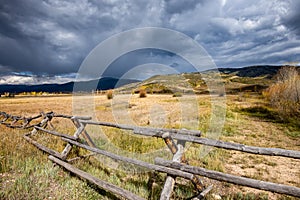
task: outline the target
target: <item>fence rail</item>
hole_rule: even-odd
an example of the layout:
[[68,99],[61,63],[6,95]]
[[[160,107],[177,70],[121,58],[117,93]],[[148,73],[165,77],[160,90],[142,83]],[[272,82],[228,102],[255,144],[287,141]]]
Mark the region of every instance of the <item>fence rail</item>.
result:
[[[176,177],[182,177],[192,182],[198,194],[193,199],[202,199],[213,187],[212,185],[205,187],[200,177],[206,177],[217,180],[268,191],[300,197],[300,188],[292,186],[252,179],[219,172],[189,165],[184,155],[184,151],[185,143],[188,142],[211,146],[231,150],[239,151],[247,153],[271,156],[281,156],[296,159],[300,159],[300,151],[288,150],[277,148],[272,148],[249,146],[241,144],[228,142],[201,137],[201,131],[143,127],[96,121],[92,121],[90,117],[84,117],[56,114],[52,112],[42,113],[32,117],[13,116],[4,112],[0,112],[0,123],[10,128],[27,129],[31,129],[29,133],[25,134],[24,137],[27,141],[41,150],[49,154],[49,159],[67,170],[109,192],[121,197],[129,199],[143,199],[135,194],[99,179],[71,165],[71,161],[85,157],[101,154],[112,159],[132,164],[155,171],[168,174],[159,199],[165,200],[170,199],[176,181]],[[129,130],[133,134],[161,138],[170,150],[173,155],[172,160],[164,160],[160,158],[155,158],[155,164],[119,155],[97,148],[86,129],[86,125],[92,125],[110,127],[125,130]],[[46,133],[60,138],[67,143],[63,151],[58,152],[43,145],[34,140],[31,136],[40,132]],[[55,131],[50,121],[54,118],[64,118],[72,121],[76,129],[73,136]],[[76,146],[84,149],[92,153],[83,156],[68,159],[71,149]],[[84,137],[86,144],[79,141],[80,135]],[[52,127],[51,131],[48,127]]]
[[204,168],[196,167],[166,160],[164,160],[160,158],[156,158],[155,163],[159,165],[176,169],[180,169],[182,171],[197,175],[204,176],[213,179],[227,182],[239,185],[246,186],[258,189],[284,194],[300,197],[300,188],[279,184],[263,181],[232,175],[216,171],[210,170],[208,170]]

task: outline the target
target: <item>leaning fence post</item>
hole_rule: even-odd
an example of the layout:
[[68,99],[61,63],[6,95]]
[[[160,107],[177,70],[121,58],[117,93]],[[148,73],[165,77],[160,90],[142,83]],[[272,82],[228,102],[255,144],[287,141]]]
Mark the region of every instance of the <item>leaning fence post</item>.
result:
[[[167,132],[162,135],[162,137],[170,150],[173,154],[173,156],[172,161],[175,162],[179,163],[184,162],[182,163],[188,164],[188,162],[185,157],[184,154],[184,149],[186,141],[178,140],[176,145],[173,139],[170,135],[171,134]],[[160,200],[166,200],[170,199],[175,183],[175,181],[176,177],[168,175],[165,182],[164,187],[161,193]],[[203,186],[202,182],[199,177],[195,176],[194,176],[192,180],[191,180],[196,189],[200,191],[203,190]]]
[[[82,134],[84,138],[90,146],[95,147],[96,147],[95,143],[93,141],[85,129],[84,129],[82,133]],[[82,123],[79,121],[77,117],[72,117],[71,119],[76,128],[79,128]]]
[[[173,155],[173,157],[172,161],[181,163],[182,158],[184,158],[184,147],[185,143],[178,143],[177,145],[171,137],[169,133],[164,133],[162,137],[167,145],[171,151]],[[163,189],[160,196],[160,200],[166,200],[170,199],[175,183],[175,181],[176,177],[168,175],[165,182]]]
[[[72,145],[69,143],[68,143],[65,148],[61,153],[62,157],[62,160],[66,160],[67,157],[72,148]],[[74,135],[75,138],[78,139],[80,134],[83,132],[85,128],[85,124],[80,123],[79,126],[75,132]],[[72,117],[73,120],[76,117]]]
[[[46,127],[48,123],[48,121],[51,121],[52,119],[52,117],[49,117],[49,115],[42,112],[41,111],[41,115],[45,118],[37,125],[40,127],[46,128]],[[30,134],[34,134],[37,133],[38,130],[34,127],[30,133]]]
[[207,194],[213,189],[213,185],[211,185],[209,186],[200,193],[200,194],[190,200],[200,200],[204,199]]

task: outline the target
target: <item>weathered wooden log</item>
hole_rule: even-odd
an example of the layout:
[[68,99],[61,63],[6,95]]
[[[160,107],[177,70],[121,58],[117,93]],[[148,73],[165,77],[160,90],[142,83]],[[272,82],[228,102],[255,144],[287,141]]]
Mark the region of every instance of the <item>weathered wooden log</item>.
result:
[[175,185],[175,181],[176,177],[171,177],[173,176],[168,175],[166,178],[163,189],[160,195],[160,200],[169,200],[171,197],[173,189]]
[[[165,131],[159,129],[155,130],[149,128],[141,127],[135,127],[132,129],[134,134],[142,135],[144,136],[157,137],[162,138],[163,136],[166,132],[163,132]],[[174,133],[171,132],[167,132],[170,133],[173,137]],[[179,133],[175,133],[176,134],[181,134]]]
[[33,127],[44,132],[57,136],[66,138],[74,140],[78,139],[76,138],[73,136],[72,136],[65,134],[54,131],[48,130],[37,126]]
[[35,128],[33,127],[37,126],[46,128],[48,123],[52,120],[52,119],[53,118],[48,116],[54,113],[53,112],[49,112],[47,113],[42,113],[33,117],[28,118],[27,120],[29,120],[29,122],[30,122],[35,119],[37,119],[43,117],[40,122],[38,122],[34,124],[28,124],[26,127],[25,125],[25,129]]
[[[255,154],[289,157],[293,158],[300,159],[300,151],[287,150],[278,148],[269,148],[250,146],[245,145],[236,143],[227,142],[206,138],[202,138],[191,135],[186,136],[186,133],[191,131],[184,130],[166,129],[160,129],[144,127],[138,127],[134,126],[122,125],[111,123],[103,122],[85,121],[79,120],[83,123],[90,124],[108,126],[128,130],[132,130],[136,134],[147,136],[156,137],[161,137],[162,139],[164,133],[168,130],[172,138],[183,141],[192,142],[225,149],[234,150]],[[176,132],[171,131],[173,130]],[[195,132],[190,132],[193,133]]]
[[[165,182],[163,189],[160,196],[160,200],[169,200],[171,196],[173,189],[175,185],[175,182],[176,178],[177,177],[168,175]],[[172,149],[176,149],[176,151],[174,155],[172,160],[175,162],[180,162],[181,160],[181,158],[184,152],[184,147],[181,145],[179,145],[171,149],[172,152]],[[171,143],[174,145],[174,144],[172,141]],[[168,138],[167,136],[166,138]]]
[[143,128],[149,131],[154,132],[168,132],[173,135],[176,134],[180,134],[190,136],[200,137],[201,135],[201,131],[195,130],[179,129],[172,129],[160,128],[144,127],[140,127]]
[[200,198],[200,199],[205,197],[213,188],[213,185],[211,185],[209,186],[199,194],[198,198]]
[[61,114],[51,113],[52,114],[48,114],[51,115],[52,117],[61,118],[65,118],[70,119],[74,116],[69,115],[65,115]]
[[1,123],[5,122],[8,118],[9,120],[9,116],[5,113],[3,112],[0,114],[4,117],[3,118],[0,122]]
[[[181,157],[181,163],[183,163],[188,164],[188,160],[186,158],[184,153]],[[186,143],[186,141],[177,140],[177,145],[182,145],[182,147],[185,147]]]
[[53,113],[52,116],[53,117],[64,118],[73,119],[77,118],[75,119],[87,120],[91,120],[91,117],[87,116],[78,116],[66,115]]
[[[37,115],[32,117],[28,117],[27,120],[33,121],[31,120],[37,119],[43,116],[40,114]],[[46,114],[47,114],[47,113],[46,112]]]
[[93,176],[88,173],[81,170],[65,162],[50,155],[49,158],[52,161],[61,166],[67,170],[81,178],[86,180],[111,193],[115,195],[117,195],[123,197],[127,199],[138,200],[143,200],[145,199],[131,192],[116,186],[112,184],[99,179]]
[[176,144],[172,138],[171,137],[169,133],[167,132],[163,134],[162,137],[164,140],[169,149],[174,156],[178,150],[178,148]]
[[191,135],[200,137],[202,132],[194,130],[176,129],[155,128],[149,127],[140,127],[128,125],[118,124],[106,122],[101,122],[85,120],[79,120],[81,123],[93,125],[99,125],[104,126],[117,128],[127,130],[131,130],[142,135],[157,137],[157,136],[162,137],[162,135],[166,132],[168,132],[173,135],[176,134]]
[[[36,119],[41,117],[42,116],[41,114],[31,117],[23,117],[10,115],[4,112],[0,112],[0,116],[4,117],[2,118],[4,119],[0,120],[0,123],[10,128],[26,129],[30,128],[34,127],[33,126],[29,124],[33,119]],[[23,120],[22,124],[16,124],[16,122]],[[5,122],[8,120],[13,120],[9,122]],[[38,123],[34,124],[37,125],[38,125]]]
[[[41,114],[44,118],[40,121],[42,122],[39,122],[37,126],[40,127],[46,128],[48,124],[48,122],[52,120],[52,117],[49,117],[45,114],[41,113]],[[36,134],[38,130],[39,129],[33,128],[31,132],[31,134]]]
[[40,126],[41,123],[39,122],[37,123],[29,125],[28,123],[25,127],[22,127],[22,129],[27,129],[34,128],[36,126]]
[[112,159],[121,161],[147,168],[151,170],[154,170],[159,172],[163,172],[168,174],[185,178],[190,180],[193,179],[194,176],[192,174],[178,170],[165,167],[153,164],[138,160],[122,156],[106,151],[98,149],[99,148],[91,147],[89,146],[75,141],[64,138],[61,139],[69,143],[85,149],[102,155],[112,158]]
[[118,124],[107,122],[89,121],[91,120],[79,120],[80,123],[94,125],[106,126],[109,127],[122,129],[127,130],[132,130],[136,127],[134,126],[128,125]]
[[205,196],[213,189],[213,185],[211,185],[209,186],[202,191],[199,195],[196,195],[198,196],[191,199],[193,200],[200,200],[204,199]]
[[202,191],[197,197],[192,198],[192,200],[200,200],[204,199],[207,194],[213,189],[213,185],[211,185],[209,186]]
[[244,186],[246,186],[258,189],[274,192],[282,194],[285,194],[297,197],[300,197],[300,188],[297,187],[274,183],[263,181],[232,175],[216,171],[208,170],[203,168],[197,167],[192,166],[179,163],[166,160],[160,158],[156,158],[155,161],[156,164],[163,166],[182,170],[182,171],[206,177],[217,180]]
[[60,158],[63,156],[60,153],[45,146],[40,144],[26,135],[22,136],[30,143],[37,147],[39,149],[45,152],[58,158]]
[[[85,129],[84,129],[82,133],[82,134],[84,138],[90,146],[95,147],[96,147],[95,143],[93,141]],[[75,117],[71,119],[74,125],[77,129],[81,126],[85,126],[85,125],[80,123],[78,119],[79,118],[75,118]]]
[[[206,138],[202,138],[191,135],[184,135],[182,130],[176,130],[174,133],[169,130],[175,130],[173,129],[160,129],[144,127],[138,127],[125,125],[121,125],[112,123],[103,122],[85,121],[80,121],[83,123],[90,124],[108,126],[128,130],[132,130],[136,134],[147,136],[156,137],[162,137],[166,130],[168,130],[171,135],[171,137],[175,139],[184,141],[197,143],[231,150],[235,150],[249,153],[256,154],[275,156],[291,157],[292,158],[300,159],[300,152],[298,151],[281,149],[279,148],[269,148],[250,146],[245,145],[236,143],[227,142]],[[185,134],[190,131],[183,130]]]
[[192,181],[193,184],[198,191],[202,191],[204,187],[204,185],[201,179],[199,179],[201,178],[195,175]]
[[[67,157],[72,148],[72,147],[69,142],[64,149],[61,154],[62,156],[62,160],[66,160]],[[77,129],[74,134],[74,138],[77,140],[79,137],[79,136],[85,128],[85,125],[84,124],[80,124],[80,125]]]
[[93,118],[89,116],[73,116],[72,119],[81,120],[90,120]]
[[172,136],[174,139],[201,144],[221,148],[232,150],[235,150],[249,153],[256,154],[274,156],[280,156],[293,158],[298,159],[300,159],[300,151],[288,150],[277,148],[267,148],[261,147],[249,146],[241,144],[228,142],[221,141],[207,138],[202,138],[191,136],[186,136],[178,134]]

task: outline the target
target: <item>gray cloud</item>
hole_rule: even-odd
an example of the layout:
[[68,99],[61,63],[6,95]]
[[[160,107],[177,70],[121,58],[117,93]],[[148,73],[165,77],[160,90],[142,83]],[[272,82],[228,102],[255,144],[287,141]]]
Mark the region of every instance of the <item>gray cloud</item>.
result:
[[17,85],[22,84],[33,85],[42,83],[45,84],[50,84],[52,83],[59,84],[74,81],[75,77],[76,79],[76,74],[65,74],[52,76],[46,75],[48,76],[39,76],[32,74],[20,74],[17,73],[13,74],[0,76],[0,84],[12,84]]
[[293,7],[292,1],[266,1],[256,0],[254,1],[226,1],[226,4],[222,6],[222,11],[219,16],[211,18],[209,22],[211,27],[204,31],[204,33],[197,35],[196,39],[200,42],[204,41],[203,45],[209,50],[218,66],[224,66],[229,67],[242,66],[256,64],[282,64],[291,61],[300,61],[300,51],[296,48],[299,44],[299,40],[295,38],[295,34],[289,28],[286,24],[282,23],[282,21],[289,13],[292,5]]
[[[129,29],[148,26],[163,27],[180,31],[195,39],[205,48],[219,67],[233,67],[256,64],[280,64],[290,61],[300,61],[299,45],[300,41],[300,17],[299,13],[300,3],[296,0],[276,0],[272,1],[258,0],[219,0],[213,1],[203,0],[199,1],[161,0],[148,1],[144,0],[123,1],[119,0],[110,1],[106,0],[99,1],[95,0],[29,0],[25,1],[19,0],[0,0],[0,76],[7,76],[17,72],[30,72],[38,76],[46,76],[53,77],[76,73],[82,61],[95,46],[112,35]],[[151,58],[146,58],[149,52],[121,58],[112,65],[108,74],[117,76],[120,71],[130,70],[129,66],[142,65],[148,62],[155,62],[170,66],[177,62],[182,66],[179,71],[190,70],[184,61],[164,53],[158,54]],[[167,42],[166,38],[155,37],[157,43],[163,44]],[[126,67],[120,63],[124,60]],[[154,75],[158,70],[153,70]]]
[[[137,71],[140,72],[140,78],[135,73],[135,79],[143,79],[145,77],[150,78],[148,77],[152,75],[159,74],[159,66],[172,66],[174,72],[181,73],[186,72],[190,72],[195,71],[195,68],[185,60],[179,56],[171,52],[155,49],[140,49],[142,50],[133,51],[121,56],[111,64],[103,74],[105,76],[117,77],[121,77],[133,68],[139,66],[143,66],[148,67],[143,73],[142,68]],[[153,66],[153,70],[149,69],[150,66]],[[161,68],[162,74],[166,73]],[[144,73],[147,71],[146,76]],[[146,64],[151,63],[150,65]]]
[[173,0],[165,0],[165,9],[166,13],[170,14],[181,13],[188,12],[186,11],[192,10],[198,5],[196,4],[202,3],[200,4],[205,3],[205,0],[200,1],[198,0],[183,1]]
[[300,1],[297,1],[293,0],[291,4],[291,9],[289,10],[289,14],[287,16],[283,17],[282,21],[291,31],[295,32],[299,39],[300,35],[300,11],[299,13],[300,7]]

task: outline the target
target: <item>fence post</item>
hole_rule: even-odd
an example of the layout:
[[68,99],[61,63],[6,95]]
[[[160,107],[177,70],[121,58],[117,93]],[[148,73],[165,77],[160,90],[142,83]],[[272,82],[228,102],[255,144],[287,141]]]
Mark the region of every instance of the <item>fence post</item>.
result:
[[[93,141],[85,129],[84,129],[82,133],[82,134],[84,138],[90,146],[95,147],[96,147],[95,143]],[[83,125],[78,119],[77,117],[75,117],[71,118],[71,119],[73,123],[77,129],[82,125]]]
[[[68,143],[65,148],[61,153],[62,157],[62,160],[66,160],[66,159],[72,148],[72,145],[69,143]],[[77,129],[74,134],[74,136],[77,140],[78,139],[80,134],[84,131],[85,127],[85,124],[80,123]]]
[[[188,164],[188,162],[185,157],[184,154],[184,149],[186,141],[178,140],[176,145],[173,139],[168,132],[167,132],[162,135],[162,137],[170,150],[173,154],[172,162],[182,163],[181,162]],[[164,187],[161,193],[160,200],[166,200],[170,199],[175,183],[176,177],[168,175],[165,182]],[[193,184],[198,191],[202,191],[204,187],[203,186],[202,182],[199,177],[195,176],[194,176],[192,180],[191,180]]]
[[[173,157],[172,161],[180,163],[184,157],[184,150],[185,142],[181,143],[179,143],[179,140],[177,145],[171,137],[169,133],[164,133],[162,137],[169,148],[173,155]],[[168,175],[165,182],[163,189],[160,196],[160,200],[166,200],[170,199],[175,183],[175,181],[176,177],[169,175]]]
[[[37,125],[40,127],[46,128],[48,124],[48,122],[52,120],[52,117],[49,117],[48,113],[46,114],[42,112],[41,111],[41,115],[45,118]],[[32,135],[37,133],[38,130],[34,127],[28,136],[32,134]]]

